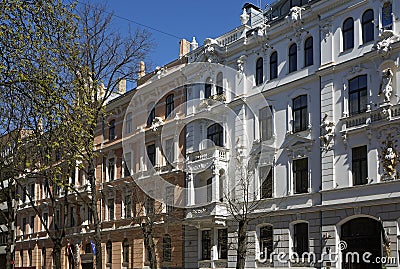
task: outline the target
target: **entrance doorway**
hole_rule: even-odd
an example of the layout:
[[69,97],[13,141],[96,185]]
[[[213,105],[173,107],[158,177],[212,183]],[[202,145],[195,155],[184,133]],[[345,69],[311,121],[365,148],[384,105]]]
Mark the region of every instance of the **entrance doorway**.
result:
[[[381,269],[383,265],[374,263],[377,257],[382,257],[381,228],[380,222],[370,218],[364,217],[353,219],[341,226],[341,241],[346,242],[340,245],[343,247],[348,246],[342,250],[342,269]],[[371,256],[366,256],[370,262],[370,263],[363,261],[363,254],[367,252],[371,253]]]

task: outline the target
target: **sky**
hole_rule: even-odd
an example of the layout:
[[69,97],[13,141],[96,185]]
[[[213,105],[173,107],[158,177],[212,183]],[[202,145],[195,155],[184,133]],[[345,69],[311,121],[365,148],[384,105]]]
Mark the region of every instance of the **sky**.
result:
[[[250,1],[242,0],[203,0],[199,1],[183,0],[164,1],[134,0],[90,0],[91,3],[104,3],[109,11],[114,12],[115,17],[113,22],[122,33],[126,32],[129,28],[134,29],[138,27],[146,29],[151,32],[155,46],[150,55],[149,61],[146,65],[147,71],[151,71],[157,66],[162,66],[170,62],[179,57],[179,40],[184,38],[190,42],[194,36],[201,47],[206,37],[215,38],[241,25],[240,18],[243,6],[246,2],[250,2],[258,6],[260,5],[264,8],[266,4],[272,2],[271,0],[254,0]],[[139,25],[139,24],[154,28],[152,29]]]

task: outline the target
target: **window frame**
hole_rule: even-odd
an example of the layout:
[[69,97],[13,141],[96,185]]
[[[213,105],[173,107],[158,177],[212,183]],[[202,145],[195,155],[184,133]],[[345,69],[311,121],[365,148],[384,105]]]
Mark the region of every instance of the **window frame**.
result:
[[256,86],[263,84],[264,80],[264,61],[263,57],[259,57],[256,62],[255,82]]
[[116,125],[116,121],[117,120],[113,119],[111,121],[110,119],[109,126],[109,140],[113,140],[116,139],[116,134],[115,129],[116,131],[115,123]]
[[274,120],[273,107],[271,106],[267,106],[262,108],[259,110],[259,133],[260,141],[266,141],[270,140],[274,138]]
[[[259,227],[258,247],[259,245],[259,257],[262,259],[266,259],[270,260],[271,259],[271,255],[273,251],[273,245],[274,241],[273,236],[273,226],[269,224]],[[262,238],[264,237],[262,236],[266,234],[262,232],[266,229],[267,229],[267,232],[270,232],[270,238],[268,238],[269,233],[266,238]],[[267,252],[267,258],[265,255],[265,246],[266,244]]]
[[173,94],[169,94],[166,98],[166,103],[165,107],[166,105],[165,119],[169,117],[168,116],[174,111],[174,94],[172,93]]
[[[308,128],[309,121],[308,116],[308,95],[306,94],[301,94],[292,99],[292,115],[293,123],[292,127],[293,133],[295,133],[307,130]],[[299,100],[300,105],[299,106],[295,105],[297,100]],[[299,127],[295,127],[297,126],[297,121],[299,121]],[[299,118],[295,115],[299,112]],[[304,116],[304,121],[303,119]]]
[[[205,99],[209,99],[212,95],[212,84],[210,82],[206,82],[204,85],[204,97]],[[210,79],[206,80],[209,81],[209,80]]]
[[112,196],[112,198],[108,198],[107,201],[107,213],[108,221],[114,221],[115,219],[115,200]]
[[226,228],[222,228],[224,229],[218,229],[217,232],[217,243],[218,259],[227,259],[228,257],[228,229]]
[[112,264],[112,244],[111,240],[108,240],[106,244],[106,264]]
[[343,51],[345,51],[353,49],[355,44],[354,27],[354,19],[351,17],[350,17],[344,20],[342,27],[343,48]]
[[171,262],[172,260],[172,242],[171,237],[169,234],[165,234],[163,238],[163,262]]
[[146,152],[148,160],[153,167],[157,166],[156,165],[156,148],[155,143],[150,144],[146,145]]
[[151,127],[152,124],[155,118],[155,105],[149,112],[146,124],[146,127]]
[[216,95],[222,95],[224,94],[223,85],[223,74],[224,73],[220,72],[217,74],[216,81]]
[[[355,186],[364,185],[368,183],[368,150],[367,145],[363,145],[361,146],[353,147],[352,150],[352,166],[351,170],[353,186]],[[365,178],[362,178],[363,174],[365,174]],[[360,166],[358,167],[354,167],[358,165]],[[356,151],[360,151],[361,152],[356,152]],[[362,152],[362,157],[361,155]]]
[[[348,85],[349,89],[348,94],[348,105],[349,115],[351,116],[366,112],[367,111],[368,99],[368,78],[367,74],[363,74],[352,78],[348,80]],[[357,102],[357,108],[353,109],[354,104],[353,103],[355,99]],[[354,84],[351,82],[355,82],[357,79],[357,86],[356,88],[352,88]],[[361,79],[365,80],[365,85],[366,86],[361,86],[363,81],[361,81]],[[364,108],[361,104],[363,100],[365,102],[365,106]],[[353,93],[358,98],[352,99],[352,98]]]
[[[259,179],[260,185],[259,186],[260,192],[260,199],[265,199],[274,197],[273,196],[273,178],[274,180],[273,173],[273,166],[271,165],[264,165],[259,167]],[[268,172],[268,173],[265,178],[262,175],[262,170],[265,169],[269,169]],[[263,185],[265,184],[269,184],[267,186]]]
[[314,37],[310,36],[304,41],[304,66],[307,67],[311,66],[314,64],[313,45],[313,38]]
[[305,158],[301,158],[293,160],[293,165],[292,170],[293,176],[294,192],[295,194],[299,194],[308,193],[309,185],[309,162],[308,157],[303,157]]
[[[363,44],[368,43],[374,40],[375,29],[374,24],[374,13],[373,9],[368,9],[363,13],[361,21],[362,38]],[[366,17],[368,13],[372,13],[372,16],[367,18]]]
[[222,147],[224,146],[224,140],[223,142],[224,136],[224,129],[222,125],[218,123],[215,123],[207,127],[207,139],[213,141],[215,146]]
[[278,53],[279,52],[275,51],[270,54],[270,64],[269,62],[270,68],[270,80],[278,78]]
[[116,158],[114,157],[112,157],[107,159],[107,178],[109,182],[115,180],[116,178]]
[[126,115],[125,125],[126,123],[125,130],[126,134],[128,134],[132,132],[133,130],[133,114],[132,112],[128,112]]
[[[309,252],[310,245],[309,238],[309,224],[306,222],[298,222],[293,225],[293,248],[294,252],[299,256],[297,257],[302,257],[303,253]],[[302,236],[299,236],[299,232],[301,232],[300,235]]]
[[129,249],[130,247],[129,242],[127,238],[125,238],[122,243],[122,254],[123,258],[122,260],[124,264],[129,264],[130,260]]
[[209,230],[202,230],[201,233],[201,260],[211,260],[211,249],[212,245],[211,238],[211,230],[207,229]]
[[298,44],[294,43],[289,46],[288,55],[288,73],[292,73],[296,71],[297,71],[297,45]]
[[130,194],[126,194],[124,197],[124,215],[123,215],[125,219],[128,219],[132,217],[132,195]]

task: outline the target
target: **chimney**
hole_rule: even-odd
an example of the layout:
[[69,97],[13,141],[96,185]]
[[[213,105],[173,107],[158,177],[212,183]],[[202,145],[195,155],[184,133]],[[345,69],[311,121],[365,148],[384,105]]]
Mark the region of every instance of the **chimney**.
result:
[[190,52],[190,42],[185,39],[181,39],[179,43],[179,57],[181,58],[186,55],[186,54]]
[[145,76],[146,75],[145,68],[145,64],[142,60],[139,65],[139,73],[138,77],[139,79]]
[[118,84],[118,93],[122,95],[122,94],[126,93],[126,79],[121,79]]

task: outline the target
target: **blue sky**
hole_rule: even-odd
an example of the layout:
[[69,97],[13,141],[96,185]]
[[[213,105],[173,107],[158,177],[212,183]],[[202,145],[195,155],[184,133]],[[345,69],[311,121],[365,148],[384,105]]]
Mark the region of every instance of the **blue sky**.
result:
[[[113,11],[115,15],[140,23],[170,34],[168,35],[149,29],[152,34],[155,46],[150,56],[151,65],[152,69],[157,66],[161,66],[166,64],[179,57],[179,38],[184,38],[190,41],[194,35],[199,45],[203,44],[204,39],[208,37],[214,38],[219,36],[240,25],[240,20],[241,8],[246,2],[250,2],[258,6],[261,2],[262,8],[272,0],[255,0],[251,1],[239,0],[220,0],[186,1],[178,0],[170,1],[106,0],[91,0],[91,2],[96,2],[105,3],[108,10]],[[139,26],[137,24],[116,17],[114,21],[115,25],[123,31],[127,31],[129,25],[133,29]]]

